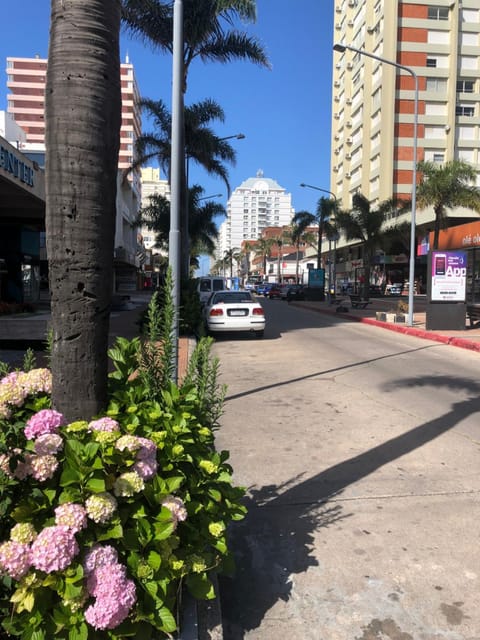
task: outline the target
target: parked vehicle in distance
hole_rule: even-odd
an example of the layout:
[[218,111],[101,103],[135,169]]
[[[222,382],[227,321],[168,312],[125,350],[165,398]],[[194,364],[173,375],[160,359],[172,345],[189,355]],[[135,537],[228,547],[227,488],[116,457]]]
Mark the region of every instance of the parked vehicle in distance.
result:
[[282,299],[287,299],[287,290],[290,285],[286,284],[274,284],[270,289],[267,296],[271,299],[277,298]]
[[296,300],[304,300],[305,298],[304,286],[299,284],[294,284],[288,286],[286,293],[286,297],[287,301]]
[[256,291],[258,295],[261,295],[268,296],[268,293],[271,287],[274,286],[274,283],[264,282],[257,286],[257,290]]
[[263,307],[253,297],[250,291],[245,290],[241,291],[222,290],[212,293],[204,308],[204,317],[206,326],[208,333],[243,332],[248,332],[253,333],[258,337],[263,337],[266,322]]
[[197,290],[200,299],[200,303],[203,305],[207,302],[212,292],[227,289],[227,279],[223,277],[219,276],[206,276],[198,278]]

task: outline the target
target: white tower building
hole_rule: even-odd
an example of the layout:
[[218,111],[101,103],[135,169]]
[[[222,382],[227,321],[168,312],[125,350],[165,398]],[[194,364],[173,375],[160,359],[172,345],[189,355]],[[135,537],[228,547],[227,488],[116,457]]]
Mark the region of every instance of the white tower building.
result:
[[291,195],[273,179],[264,177],[263,170],[258,170],[256,176],[246,180],[234,190],[227,204],[227,218],[221,225],[219,236],[219,247],[218,256],[221,258],[226,250],[233,248],[240,248],[243,242],[247,240],[257,240],[265,227],[281,227],[290,224],[294,214],[294,210],[291,203]]

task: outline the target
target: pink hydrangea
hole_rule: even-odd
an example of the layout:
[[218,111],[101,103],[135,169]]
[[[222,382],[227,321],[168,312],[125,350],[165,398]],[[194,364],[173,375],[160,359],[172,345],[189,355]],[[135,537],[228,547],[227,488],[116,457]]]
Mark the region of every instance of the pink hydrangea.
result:
[[142,460],[137,459],[137,460],[132,467],[132,470],[138,474],[143,480],[148,480],[152,478],[156,474],[158,466],[156,459],[149,459],[147,458]]
[[11,479],[13,476],[12,472],[11,472],[9,460],[10,460],[9,456],[6,454],[0,454],[0,470]]
[[90,422],[88,425],[89,430],[94,431],[102,431],[111,432],[119,430],[119,423],[111,418],[108,417],[104,417]]
[[79,552],[79,548],[73,532],[69,527],[62,525],[58,525],[44,528],[33,543],[31,549],[31,562],[34,567],[47,573],[55,571],[62,571],[68,567]]
[[41,435],[51,433],[56,433],[61,425],[65,424],[64,416],[60,413],[51,409],[45,409],[38,412],[31,417],[27,423],[24,431],[26,439],[33,440]]
[[87,580],[87,592],[96,598],[95,603],[85,610],[85,620],[96,629],[112,629],[118,626],[128,615],[136,600],[136,595],[134,582],[126,577],[126,568],[118,563],[112,564],[103,564],[93,569],[89,574]]
[[184,521],[187,517],[187,511],[181,498],[172,495],[168,495],[162,502],[162,506],[166,508],[172,513],[172,519],[175,529],[179,521]]
[[17,542],[18,541],[10,540],[0,544],[0,571],[5,574],[16,580],[20,580],[28,571],[31,565],[31,556],[29,544]]
[[82,505],[73,503],[65,503],[55,509],[55,524],[69,527],[74,534],[87,527],[87,514],[85,509]]
[[139,437],[138,440],[140,447],[137,453],[137,459],[149,459],[156,458],[157,450],[157,445],[151,440],[143,437]]
[[43,456],[31,455],[29,459],[30,472],[33,478],[40,482],[43,482],[53,477],[59,465],[58,460],[52,455],[41,455]]
[[34,447],[35,452],[39,455],[54,455],[62,449],[63,445],[63,439],[59,434],[55,433],[49,433],[41,435],[36,439]]
[[84,566],[85,574],[88,575],[98,567],[107,565],[107,566],[115,564],[118,562],[118,555],[116,551],[112,546],[108,545],[103,546],[99,544],[95,544],[86,554],[83,565]]

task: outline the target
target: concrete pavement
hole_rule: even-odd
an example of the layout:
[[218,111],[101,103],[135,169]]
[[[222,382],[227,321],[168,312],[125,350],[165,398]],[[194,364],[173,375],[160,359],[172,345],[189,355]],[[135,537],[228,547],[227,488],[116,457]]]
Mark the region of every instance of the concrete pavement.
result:
[[406,297],[387,297],[371,298],[370,304],[364,309],[351,308],[347,295],[345,301],[345,306],[349,308],[348,312],[337,312],[338,303],[332,305],[327,301],[294,301],[289,304],[308,308],[322,313],[335,315],[344,319],[374,325],[387,330],[399,332],[475,351],[480,351],[480,324],[470,329],[468,320],[466,320],[465,329],[461,331],[455,330],[426,330],[426,296],[415,296],[414,303],[413,326],[409,327],[404,323],[382,322],[376,319],[377,312],[388,312],[393,310],[401,299],[406,301]]

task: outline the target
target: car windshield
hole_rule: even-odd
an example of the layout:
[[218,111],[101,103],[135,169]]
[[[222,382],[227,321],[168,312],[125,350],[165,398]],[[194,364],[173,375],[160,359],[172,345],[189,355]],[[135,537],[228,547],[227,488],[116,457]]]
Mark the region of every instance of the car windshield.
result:
[[228,303],[246,303],[253,302],[253,299],[251,295],[248,291],[236,291],[234,292],[222,292],[215,294],[212,298],[212,304]]

